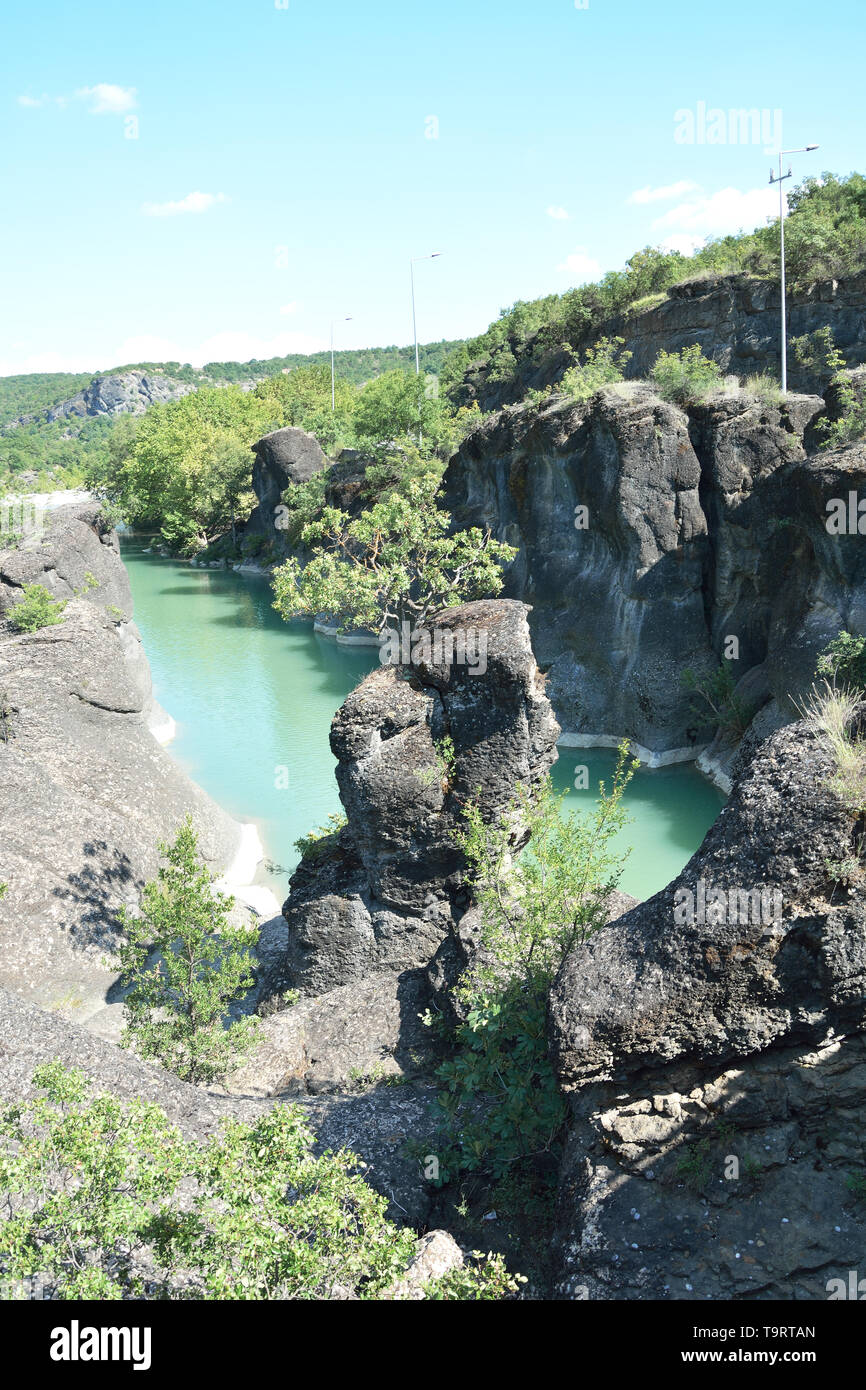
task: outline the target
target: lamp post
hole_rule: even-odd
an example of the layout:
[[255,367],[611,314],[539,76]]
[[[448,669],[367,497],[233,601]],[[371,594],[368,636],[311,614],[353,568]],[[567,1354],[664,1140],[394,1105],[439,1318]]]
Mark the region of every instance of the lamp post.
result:
[[787,175],[782,173],[782,155],[813,151],[819,148],[817,144],[790,150],[779,151],[779,169],[778,176],[771,170],[769,184],[779,183],[779,197],[781,284],[781,386],[783,394],[787,394],[787,333],[786,310],[786,280],[785,259],[783,182],[792,177],[792,170],[789,164]]
[[334,355],[334,330],[336,322],[345,321],[352,321],[352,316],[346,316],[344,319],[331,320],[330,332],[331,377],[332,413],[335,409],[335,378]]
[[[414,270],[415,263],[428,259],[434,259],[440,257],[442,253],[436,252],[427,255],[410,259],[410,272],[412,307],[413,331],[415,354],[415,368],[416,376],[420,374],[419,351],[416,317]],[[419,448],[423,442],[421,429],[419,425]]]

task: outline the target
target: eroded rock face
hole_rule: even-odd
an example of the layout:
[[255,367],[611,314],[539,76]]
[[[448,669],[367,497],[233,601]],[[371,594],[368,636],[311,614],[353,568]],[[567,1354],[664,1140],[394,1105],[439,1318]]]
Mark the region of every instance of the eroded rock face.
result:
[[[269,991],[272,996],[294,987],[315,994],[378,970],[401,970],[425,965],[465,910],[464,861],[453,839],[463,802],[474,797],[491,820],[506,810],[518,781],[532,787],[553,765],[558,730],[531,650],[526,606],[494,599],[437,614],[428,626],[441,634],[473,630],[485,649],[486,671],[474,674],[468,665],[427,662],[407,668],[385,667],[370,674],[342,705],[332,724],[331,745],[338,762],[336,777],[349,823],[326,853],[298,866],[284,910],[290,931],[285,970],[274,974]],[[524,829],[515,825],[514,842],[520,842]]]
[[866,1236],[866,1214],[847,1189],[848,1178],[866,1165],[866,1037],[866,908],[861,887],[840,883],[833,867],[856,856],[855,826],[826,784],[833,765],[822,739],[802,723],[778,731],[754,750],[744,747],[731,798],[700,848],[674,883],[603,930],[566,960],[551,992],[550,1044],[561,1084],[572,1099],[573,1119],[559,1205],[560,1292],[566,1297],[642,1298],[825,1297],[824,1281],[851,1267]]
[[124,373],[94,377],[88,386],[74,396],[47,411],[46,419],[50,421],[71,417],[83,418],[98,415],[141,414],[153,405],[173,401],[196,390],[194,385],[177,381],[171,377],[134,370]]
[[147,729],[152,700],[149,669],[134,622],[127,575],[118,553],[116,537],[101,534],[92,504],[52,513],[42,542],[33,537],[21,548],[0,554],[0,607],[4,612],[16,602],[23,584],[37,581],[68,602],[62,623],[22,636],[0,615],[0,697],[7,714],[0,723],[0,877],[9,887],[0,904],[0,983],[48,1007],[60,1008],[82,1023],[103,1010],[114,975],[102,962],[113,943],[119,906],[136,907],[142,884],[157,874],[159,841],[172,838],[188,812],[192,814],[205,858],[217,873],[229,865],[240,843],[240,828],[188,778]]
[[506,595],[530,602],[533,648],[548,676],[551,701],[566,735],[612,741],[628,735],[654,759],[697,754],[713,732],[682,684],[685,670],[706,676],[737,646],[732,668],[745,686],[741,693],[750,716],[772,701],[774,717],[762,732],[796,717],[796,705],[813,683],[817,654],[842,629],[866,632],[866,580],[861,536],[827,532],[827,502],[853,492],[866,496],[866,450],[862,445],[812,456],[803,442],[824,404],[820,397],[791,397],[783,408],[744,394],[720,395],[686,413],[661,402],[646,385],[631,383],[606,390],[583,407],[558,397],[542,408],[516,407],[486,421],[465,441],[445,472],[444,497],[458,527],[481,525],[520,549],[504,580]]

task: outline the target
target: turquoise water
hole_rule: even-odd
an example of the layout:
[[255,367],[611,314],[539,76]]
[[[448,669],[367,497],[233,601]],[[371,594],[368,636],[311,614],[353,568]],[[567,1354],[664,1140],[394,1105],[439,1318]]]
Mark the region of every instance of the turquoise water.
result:
[[[170,750],[193,779],[238,820],[256,822],[269,860],[260,876],[280,895],[298,858],[293,842],[340,808],[328,738],[331,718],[347,694],[377,662],[375,650],[344,648],[312,632],[309,624],[285,624],[272,609],[268,581],[223,570],[203,570],[143,553],[146,542],[132,539],[123,542],[138,623],[151,667],[156,698],[179,726]],[[689,858],[723,805],[722,795],[688,765],[637,773],[627,795],[632,820],[622,840],[633,848],[622,883],[623,889],[642,899],[665,885]],[[576,808],[590,804],[600,778],[610,778],[616,755],[606,750],[562,749],[553,775],[558,789],[571,788],[568,800]],[[589,769],[589,791],[574,791],[575,765]]]

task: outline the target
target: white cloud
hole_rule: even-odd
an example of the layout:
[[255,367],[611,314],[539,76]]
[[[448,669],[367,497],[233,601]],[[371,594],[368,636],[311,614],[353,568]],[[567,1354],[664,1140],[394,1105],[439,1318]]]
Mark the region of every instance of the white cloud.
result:
[[292,315],[298,311],[299,306],[297,301],[292,301],[280,307],[279,311],[280,315]]
[[554,220],[561,221],[569,220],[569,213],[562,206],[552,205],[546,209],[546,214]]
[[115,84],[99,83],[92,87],[86,87],[76,91],[75,96],[91,102],[89,109],[92,114],[121,114],[134,108],[137,103],[137,90],[133,87],[125,88]]
[[563,263],[557,266],[557,270],[570,273],[578,283],[586,283],[599,279],[602,273],[601,264],[588,254],[585,248],[579,247],[565,259]]
[[213,194],[194,191],[177,201],[170,201],[162,203],[143,203],[141,211],[148,216],[163,217],[179,215],[190,213],[199,214],[205,212],[218,203],[223,203],[229,201],[224,193]]
[[50,99],[47,95],[43,94],[40,98],[34,98],[28,95],[19,95],[17,99],[18,104],[27,108],[38,108],[48,103]]
[[679,252],[683,255],[688,256],[705,244],[705,238],[687,233],[679,233],[671,236],[662,241],[661,245],[663,250],[671,252]]
[[751,231],[776,213],[778,208],[778,194],[774,189],[762,188],[742,191],[733,187],[727,187],[709,195],[699,191],[685,201],[678,204],[653,222],[653,229],[677,235],[688,233],[693,235],[712,236],[732,234],[742,230]]
[[674,198],[681,197],[694,191],[698,191],[699,186],[691,182],[683,180],[672,184],[654,188],[649,186],[636,190],[628,196],[627,202],[631,204],[647,204],[662,201],[668,201]]

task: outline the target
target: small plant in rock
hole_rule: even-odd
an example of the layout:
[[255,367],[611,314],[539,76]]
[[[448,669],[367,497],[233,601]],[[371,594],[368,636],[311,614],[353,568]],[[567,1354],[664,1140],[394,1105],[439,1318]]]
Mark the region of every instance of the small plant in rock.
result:
[[768,373],[759,373],[746,378],[743,389],[747,393],[753,395],[761,402],[772,405],[780,405],[785,399],[780,383]]
[[845,369],[845,357],[836,346],[832,330],[828,325],[812,333],[791,340],[797,361],[820,380],[834,387],[837,413],[835,419],[824,418],[817,423],[816,430],[822,437],[821,448],[843,447],[866,434],[866,396],[859,395]]
[[130,986],[124,1001],[125,1026],[121,1042],[146,1058],[153,1058],[183,1079],[197,1084],[216,1081],[243,1059],[254,1043],[258,1025],[257,1019],[242,1018],[225,1025],[230,1005],[242,998],[254,982],[252,952],[258,936],[257,929],[231,923],[229,916],[235,900],[214,890],[212,876],[200,859],[196,834],[188,818],[180,829],[173,844],[159,846],[167,862],[143,891],[141,916],[122,915],[127,938],[119,951],[121,983]]
[[595,346],[586,349],[583,362],[572,367],[564,374],[560,385],[562,390],[577,401],[587,401],[605,385],[622,381],[625,367],[633,354],[625,349],[625,340],[619,336],[612,339],[602,337]]
[[13,736],[13,720],[16,712],[9,700],[8,695],[4,692],[0,692],[0,742],[6,743],[10,742]]
[[41,584],[33,583],[23,586],[23,598],[9,610],[7,615],[11,624],[21,633],[32,633],[47,627],[62,623],[67,601],[53,598],[49,590]]
[[708,392],[719,384],[721,373],[718,364],[704,356],[698,344],[692,344],[676,353],[660,352],[652,369],[651,376],[662,398],[681,406],[697,403],[704,399]]
[[692,695],[692,705],[696,716],[705,724],[713,722],[722,733],[739,739],[744,735],[754,713],[743,700],[736,696],[734,679],[729,665],[723,663],[714,671],[700,677],[688,667],[682,674],[682,684]]
[[305,836],[300,837],[294,844],[304,861],[311,862],[319,858],[331,848],[342,830],[348,824],[346,815],[343,811],[329,815],[326,824],[311,831]]
[[847,689],[837,690],[828,683],[822,688],[816,686],[802,708],[807,723],[829,750],[834,768],[827,782],[828,789],[836,795],[854,822],[858,822],[866,813],[866,740],[850,732],[861,697]]

